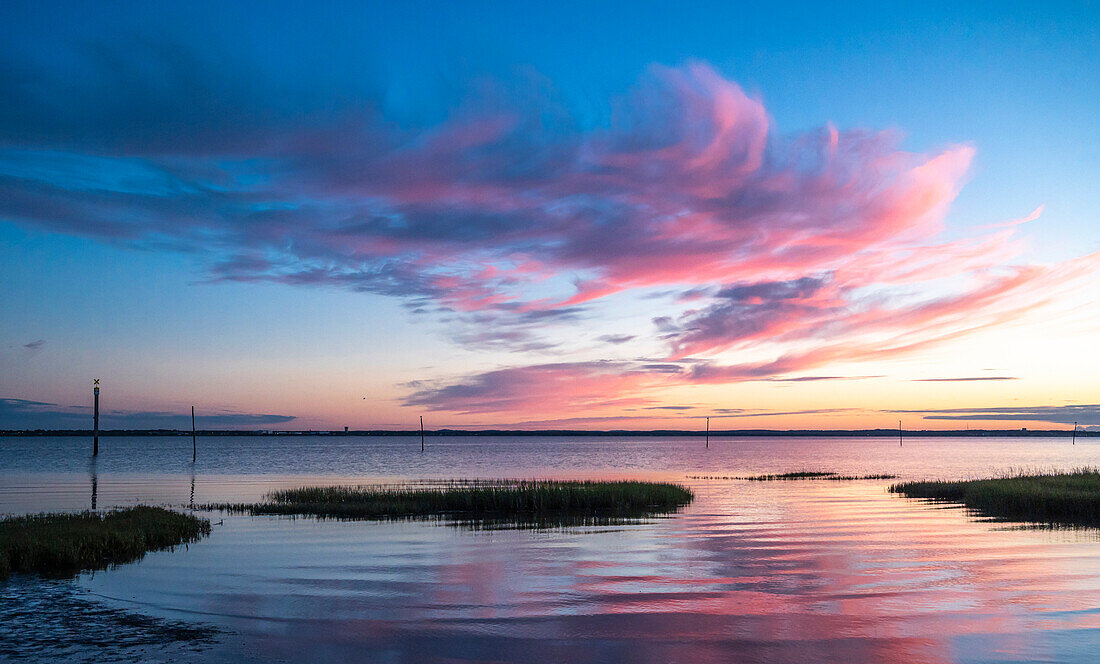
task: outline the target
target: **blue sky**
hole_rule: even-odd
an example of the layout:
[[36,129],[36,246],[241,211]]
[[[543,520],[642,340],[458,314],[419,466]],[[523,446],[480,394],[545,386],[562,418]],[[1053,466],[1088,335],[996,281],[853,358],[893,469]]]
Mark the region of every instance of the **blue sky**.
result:
[[[0,258],[6,270],[0,297],[0,397],[47,404],[0,418],[0,426],[46,425],[85,400],[90,375],[101,376],[130,423],[197,403],[208,412],[292,416],[292,428],[399,426],[426,410],[441,425],[470,426],[556,422],[641,428],[675,425],[669,405],[688,418],[724,409],[772,427],[879,426],[904,409],[939,418],[956,408],[1051,408],[1100,402],[1085,378],[1095,366],[1072,359],[1092,329],[1088,255],[1100,249],[1098,172],[1100,11],[1094,3],[844,4],[628,3],[321,3],[41,3],[0,6]],[[835,129],[844,156],[834,176],[860,182],[863,199],[821,189],[829,132]],[[1034,325],[1060,321],[1062,354],[1019,348],[1040,333],[1022,314],[1054,301]],[[775,257],[792,246],[783,220],[825,209],[830,220],[799,222],[799,238],[811,237],[797,265]],[[917,251],[928,254],[936,280],[883,273],[882,264]],[[929,167],[931,207],[916,212],[897,203]],[[865,261],[848,275],[836,232],[869,225],[847,251]],[[960,381],[949,390],[914,383],[928,377],[979,378],[988,367],[1012,381]],[[995,242],[988,225],[1025,217],[1042,205],[1042,215]],[[893,188],[890,223],[866,196]],[[793,179],[763,220],[753,204]],[[723,141],[727,160],[698,171],[708,148]],[[894,329],[867,329],[874,310],[900,321]],[[753,137],[767,137],[764,165],[753,162]],[[978,262],[958,242],[986,237]],[[706,216],[688,225],[649,213]],[[967,345],[1004,350],[978,361]],[[664,232],[670,253],[643,241]],[[738,116],[721,135],[720,112]],[[710,242],[726,253],[683,248]],[[656,169],[667,174],[633,189]],[[1058,421],[1045,409],[1034,424]],[[654,157],[635,164],[640,145]]]

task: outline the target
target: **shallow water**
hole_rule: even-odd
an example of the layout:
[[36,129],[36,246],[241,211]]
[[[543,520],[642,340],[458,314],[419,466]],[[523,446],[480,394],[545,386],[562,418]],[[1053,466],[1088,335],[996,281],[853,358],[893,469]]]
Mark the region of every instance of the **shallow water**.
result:
[[[187,438],[104,438],[99,459],[90,464],[86,439],[0,437],[0,513],[89,508],[94,480],[97,508],[144,502],[178,504],[257,499],[270,489],[316,483],[358,483],[412,478],[491,477],[636,477],[682,481],[696,490],[696,501],[680,514],[632,525],[548,530],[472,530],[426,522],[347,522],[210,514],[216,525],[210,538],[181,550],[149,554],[142,562],[77,578],[72,592],[109,610],[144,616],[158,625],[195,625],[208,641],[170,650],[170,661],[627,662],[1005,662],[1028,661],[1091,662],[1100,643],[1100,537],[1095,530],[1033,529],[982,520],[958,508],[928,505],[885,492],[890,480],[757,482],[687,479],[693,475],[737,475],[826,469],[847,474],[896,473],[904,478],[984,476],[1016,469],[1048,470],[1100,464],[1100,447],[1090,438],[1072,447],[1066,439],[907,439],[901,448],[896,439],[712,439],[709,451],[698,438],[429,438],[421,456],[418,438],[259,437],[200,439],[199,462],[192,467]],[[96,661],[141,660],[133,648],[76,643],[66,653],[97,654]],[[45,616],[28,628],[63,641],[73,635]],[[37,659],[66,658],[44,650]]]

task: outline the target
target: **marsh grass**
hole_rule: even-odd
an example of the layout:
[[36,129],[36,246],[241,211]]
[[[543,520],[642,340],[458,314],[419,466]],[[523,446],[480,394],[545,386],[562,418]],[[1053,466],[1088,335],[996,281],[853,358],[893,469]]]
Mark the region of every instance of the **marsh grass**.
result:
[[896,479],[896,475],[889,474],[841,475],[835,472],[811,471],[799,471],[779,474],[769,474],[750,476],[689,476],[689,479],[714,480],[770,481],[805,480],[815,480],[838,481]]
[[1004,520],[1060,525],[1100,526],[1100,470],[1093,468],[1080,468],[1067,473],[1029,474],[1016,474],[993,478],[958,481],[921,481],[895,484],[888,490],[911,497],[943,502],[960,503],[982,514]]
[[628,481],[574,481],[526,480],[458,481],[432,487],[413,485],[343,487],[311,487],[271,492],[263,502],[250,504],[216,504],[205,507],[255,515],[298,515],[344,519],[443,519],[456,522],[538,527],[607,524],[674,512],[692,501],[692,491],[678,484]]
[[140,559],[148,552],[198,540],[210,532],[210,525],[207,520],[157,507],[138,506],[106,513],[44,514],[0,519],[0,579],[12,573],[32,573],[44,576],[68,576],[82,571],[99,569]]

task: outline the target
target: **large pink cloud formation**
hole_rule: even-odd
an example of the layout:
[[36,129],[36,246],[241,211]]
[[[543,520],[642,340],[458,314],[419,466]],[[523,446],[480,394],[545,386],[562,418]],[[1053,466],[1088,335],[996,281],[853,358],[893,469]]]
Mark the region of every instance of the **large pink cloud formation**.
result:
[[771,378],[854,360],[878,359],[916,351],[1011,320],[1054,296],[1097,265],[1095,254],[1056,266],[1012,265],[1021,252],[1016,222],[988,228],[975,237],[946,237],[944,216],[963,183],[975,150],[951,145],[934,155],[904,152],[895,134],[825,128],[793,135],[777,134],[763,104],[703,64],[674,69],[655,67],[631,93],[615,101],[609,125],[583,129],[549,97],[492,89],[438,125],[409,128],[355,107],[322,122],[286,118],[258,127],[248,122],[172,132],[141,127],[156,140],[124,135],[94,146],[76,136],[68,146],[8,136],[0,148],[0,216],[19,222],[139,244],[151,242],[207,255],[214,279],[336,286],[404,298],[411,307],[449,320],[456,341],[519,350],[551,350],[555,342],[540,333],[549,324],[569,326],[594,316],[617,294],[647,295],[657,311],[652,329],[620,331],[660,343],[660,361],[591,359],[506,367],[446,384],[417,385],[406,403],[459,412],[569,412],[634,399],[671,385]]

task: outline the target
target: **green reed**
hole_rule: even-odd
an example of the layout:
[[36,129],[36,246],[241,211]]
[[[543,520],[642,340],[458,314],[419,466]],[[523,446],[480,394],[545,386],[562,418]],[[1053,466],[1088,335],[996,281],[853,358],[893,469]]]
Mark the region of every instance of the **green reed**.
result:
[[1045,474],[1017,474],[985,479],[958,481],[924,481],[895,484],[888,490],[911,497],[959,503],[986,515],[1005,520],[1052,524],[1100,526],[1100,470],[1092,468],[1080,468],[1067,473]]
[[0,579],[12,573],[32,573],[48,576],[67,576],[86,570],[96,570],[140,559],[148,552],[198,540],[210,532],[210,525],[207,520],[157,507],[138,506],[106,513],[46,514],[4,518],[0,522]]
[[768,474],[748,476],[689,476],[688,479],[714,480],[768,481],[805,480],[847,481],[856,480],[871,480],[896,479],[897,475],[889,474],[843,475],[834,472],[812,471],[797,471],[778,474]]
[[691,491],[678,484],[629,481],[495,480],[491,481],[451,481],[435,487],[416,485],[342,487],[306,487],[269,493],[263,502],[251,504],[217,504],[208,507],[252,514],[301,515],[350,519],[423,518],[444,517],[459,520],[468,519],[585,522],[591,517],[615,517],[630,518],[676,511],[694,499]]

